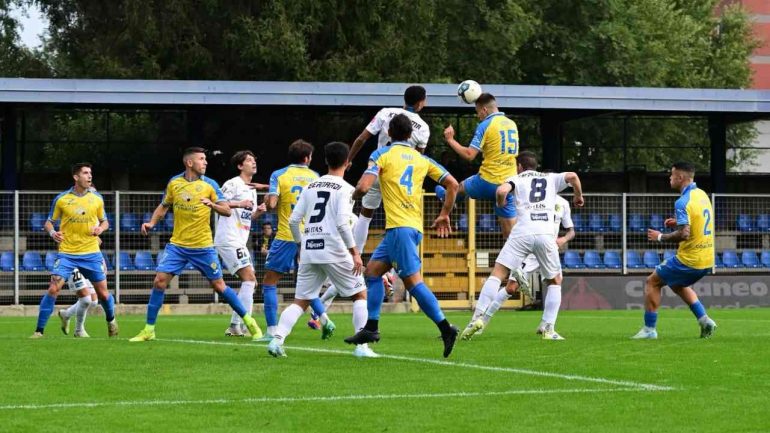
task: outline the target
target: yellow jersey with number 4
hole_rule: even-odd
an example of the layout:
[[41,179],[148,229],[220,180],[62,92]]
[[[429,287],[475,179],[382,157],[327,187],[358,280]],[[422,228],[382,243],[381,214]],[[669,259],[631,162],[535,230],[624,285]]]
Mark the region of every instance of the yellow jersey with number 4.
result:
[[422,205],[423,183],[425,177],[429,177],[439,183],[449,174],[445,168],[430,158],[419,153],[407,143],[401,142],[394,142],[389,146],[381,148],[371,154],[368,170],[364,173],[372,174],[379,177],[380,186],[386,218],[386,229],[401,227],[411,227],[423,233],[423,209]]

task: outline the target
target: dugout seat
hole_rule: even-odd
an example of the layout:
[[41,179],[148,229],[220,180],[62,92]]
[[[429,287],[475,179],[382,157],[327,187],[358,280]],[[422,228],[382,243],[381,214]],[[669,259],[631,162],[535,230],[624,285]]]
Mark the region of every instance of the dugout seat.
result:
[[736,219],[736,224],[738,231],[743,232],[751,232],[755,231],[755,227],[751,216],[747,214],[739,214]]
[[30,231],[36,232],[43,231],[45,222],[47,218],[45,214],[37,212],[33,212],[30,216],[29,223],[29,227]]
[[11,272],[15,270],[15,266],[14,253],[6,251],[1,253],[0,254],[0,271],[7,272]]
[[741,255],[741,262],[744,267],[749,268],[758,268],[762,267],[758,256],[757,256],[756,252],[752,251],[743,251]]
[[756,220],[756,230],[759,231],[770,232],[770,215],[766,214],[758,214]]
[[124,232],[139,232],[141,224],[138,219],[137,215],[133,213],[128,212],[121,214],[120,220],[120,230]]
[[663,216],[660,214],[651,214],[650,216],[649,223],[649,227],[654,229],[657,230],[663,230],[665,229]]
[[629,218],[628,229],[631,232],[642,232],[646,231],[646,226],[645,228],[644,220],[641,214],[631,214]]
[[114,262],[113,262],[111,257],[106,254],[106,252],[102,251],[102,256],[104,260],[106,269],[108,271],[113,271],[114,269]]
[[605,225],[605,221],[602,215],[594,213],[589,215],[588,222],[588,230],[594,232],[603,232],[607,231],[607,226]]
[[468,228],[468,218],[467,214],[461,214],[458,220],[458,230],[462,232],[467,232]]
[[723,267],[728,268],[740,268],[741,266],[737,253],[733,250],[725,250],[722,254],[722,259]]
[[622,232],[622,219],[621,215],[615,214],[610,214],[608,219],[609,223],[609,231],[618,233]]
[[123,271],[131,271],[136,270],[132,259],[128,252],[119,252],[120,270]]
[[626,264],[628,268],[637,269],[645,268],[642,261],[638,252],[633,250],[626,251]]
[[152,255],[149,251],[138,251],[135,256],[134,261],[134,267],[138,270],[155,270],[155,264]]
[[43,271],[46,269],[41,256],[38,252],[34,251],[28,251],[23,254],[22,261],[21,270],[26,271]]
[[586,268],[582,260],[578,251],[572,250],[567,250],[564,255],[564,267],[568,269],[579,269]]
[[655,268],[660,262],[660,257],[656,251],[650,250],[646,250],[643,255],[643,264],[648,268]]
[[105,212],[105,216],[109,224],[108,231],[113,231],[115,228],[115,221],[114,214]]
[[496,231],[496,216],[493,214],[480,214],[478,220],[478,230],[482,232],[492,232]]
[[588,224],[581,214],[573,214],[571,217],[573,222],[574,228],[576,232],[584,232],[588,231]]
[[604,254],[604,258],[603,262],[606,267],[612,269],[620,269],[622,266],[621,258],[619,253],[615,251],[606,251]]
[[600,256],[598,252],[593,250],[587,250],[584,254],[584,264],[586,268],[595,269],[602,269],[606,267],[602,262]]
[[721,256],[719,253],[715,253],[715,267],[718,268],[723,268],[724,266]]
[[163,228],[164,230],[169,232],[173,232],[174,224],[174,216],[173,212],[167,212],[164,217],[163,222]]
[[766,267],[770,268],[770,250],[763,250],[760,255],[760,263],[765,267]]

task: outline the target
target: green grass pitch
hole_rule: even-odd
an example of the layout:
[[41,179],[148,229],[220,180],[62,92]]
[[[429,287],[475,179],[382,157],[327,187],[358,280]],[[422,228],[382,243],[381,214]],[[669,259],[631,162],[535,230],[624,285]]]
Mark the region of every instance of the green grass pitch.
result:
[[[541,341],[534,333],[540,313],[501,311],[482,336],[459,342],[449,360],[443,360],[437,328],[422,314],[384,315],[381,321],[382,341],[372,347],[385,357],[378,359],[356,359],[342,339],[351,333],[350,315],[332,315],[339,328],[331,341],[321,341],[319,332],[308,329],[303,318],[287,342],[287,359],[273,359],[264,346],[242,339],[224,337],[228,316],[160,316],[157,328],[158,341],[137,344],[126,341],[143,326],[143,316],[120,316],[121,334],[118,340],[107,340],[103,316],[90,318],[87,327],[92,339],[77,339],[61,334],[57,316],[51,318],[44,340],[30,340],[35,318],[0,318],[2,365],[0,377],[0,431],[91,432],[117,431],[172,432],[212,431],[279,432],[561,432],[770,432],[770,309],[709,311],[720,327],[712,340],[700,340],[697,324],[688,310],[667,310],[660,312],[658,341],[629,341],[643,321],[639,311],[562,312],[557,327],[566,341]],[[453,312],[447,315],[454,324],[464,327],[471,313]]]

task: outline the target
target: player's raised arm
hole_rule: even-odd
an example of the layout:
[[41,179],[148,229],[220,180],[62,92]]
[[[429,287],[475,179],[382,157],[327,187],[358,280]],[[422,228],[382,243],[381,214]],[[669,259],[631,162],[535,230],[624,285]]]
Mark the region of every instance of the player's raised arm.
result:
[[356,200],[361,198],[367,193],[374,183],[380,172],[380,168],[378,164],[379,157],[382,153],[381,150],[377,150],[370,156],[369,166],[357,183],[356,188],[353,194],[353,199]]
[[354,159],[363,146],[366,141],[373,137],[373,134],[368,131],[369,125],[359,135],[354,141],[348,156],[348,168],[352,163]]
[[479,146],[474,147],[474,143],[479,142],[483,136],[483,132],[477,139],[479,132],[477,131],[470,146],[466,147],[455,140],[455,132],[453,126],[449,125],[444,131],[444,136],[447,143],[460,157],[467,161],[473,161],[479,153]]
[[574,193],[573,202],[577,207],[581,207],[584,205],[584,201],[582,187],[581,182],[579,177],[576,173],[572,172],[565,172],[564,175],[565,181],[572,186]]

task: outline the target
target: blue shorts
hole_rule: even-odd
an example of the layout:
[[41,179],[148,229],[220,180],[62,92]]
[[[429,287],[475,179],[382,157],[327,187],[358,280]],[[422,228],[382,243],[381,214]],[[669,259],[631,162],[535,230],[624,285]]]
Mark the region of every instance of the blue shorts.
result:
[[665,260],[654,269],[657,274],[669,287],[689,287],[711,272],[711,269],[697,269],[691,268],[683,264],[675,256]]
[[220,279],[223,277],[221,266],[217,253],[214,247],[197,248],[187,248],[168,243],[165,247],[165,253],[159,262],[156,271],[173,275],[179,275],[184,269],[188,262],[196,269],[202,273],[209,281]]
[[103,255],[97,252],[88,254],[78,255],[73,254],[59,253],[54,264],[52,275],[58,276],[62,278],[66,281],[72,274],[76,267],[82,275],[93,283],[97,283],[106,280]]
[[421,262],[418,247],[422,239],[422,233],[413,228],[407,227],[399,227],[397,228],[387,229],[384,237],[371,256],[370,260],[378,261],[390,264],[397,272],[402,279],[420,271],[421,267]]
[[272,243],[266,258],[265,267],[268,270],[283,274],[287,273],[297,268],[297,264],[296,262],[298,250],[298,244],[293,242],[275,239]]
[[[476,175],[466,178],[463,182],[466,193],[470,198],[477,199],[489,200],[496,204],[496,190],[499,185],[491,183],[481,178],[477,173]],[[505,207],[499,207],[495,204],[495,213],[498,217],[507,218],[515,218],[516,212],[513,194],[508,194]]]

